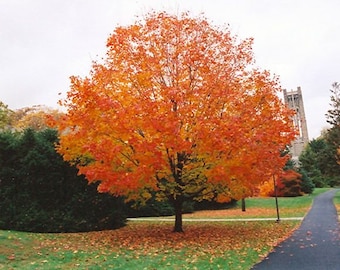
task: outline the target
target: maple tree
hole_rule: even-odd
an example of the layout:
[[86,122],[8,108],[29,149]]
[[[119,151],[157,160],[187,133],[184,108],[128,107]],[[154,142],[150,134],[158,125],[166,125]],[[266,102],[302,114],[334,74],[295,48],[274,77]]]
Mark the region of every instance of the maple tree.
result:
[[240,40],[231,34],[229,29],[212,26],[203,15],[192,17],[187,12],[176,16],[163,12],[151,12],[143,19],[130,26],[117,27],[108,39],[106,60],[95,62],[89,76],[83,78],[71,76],[71,86],[66,98],[59,102],[68,109],[66,115],[56,122],[60,136],[59,153],[68,161],[77,165],[80,173],[85,175],[89,182],[100,181],[98,191],[127,196],[127,200],[146,201],[155,192],[157,199],[170,201],[176,210],[174,231],[182,232],[182,204],[187,200],[210,200],[227,201],[232,198],[239,199],[251,194],[252,190],[273,173],[279,173],[288,158],[280,156],[280,151],[293,140],[295,132],[290,119],[292,112],[285,107],[277,94],[281,90],[278,79],[266,71],[256,68],[252,50],[253,39]]

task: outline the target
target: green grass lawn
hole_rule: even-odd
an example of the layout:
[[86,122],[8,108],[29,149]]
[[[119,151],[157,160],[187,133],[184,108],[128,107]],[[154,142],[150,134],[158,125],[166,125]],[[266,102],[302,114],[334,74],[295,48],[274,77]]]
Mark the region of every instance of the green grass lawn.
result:
[[[325,191],[329,190],[329,188],[316,188],[312,195],[306,195],[299,197],[289,198],[291,197],[279,198],[278,197],[278,201],[280,216],[285,217],[303,217],[311,206],[314,197]],[[273,203],[274,198],[261,198],[263,199],[255,198],[250,198],[247,203],[249,208],[254,207],[276,209],[276,204]]]
[[[190,222],[184,223],[184,233],[171,233],[173,223],[165,222],[129,222],[127,226],[116,230],[84,233],[56,234],[43,234],[8,231],[0,231],[0,269],[156,269],[248,269],[263,258],[279,242],[288,237],[299,224],[299,221],[282,221],[278,223],[271,221],[263,221],[243,222]],[[314,195],[295,198],[279,198],[279,203],[283,213],[296,209],[303,217],[310,207]],[[253,210],[252,215],[262,216],[267,209],[275,209],[275,203],[272,198],[255,198],[247,200],[247,210],[245,215]],[[334,200],[340,203],[340,192]],[[316,195],[326,190],[316,189]],[[214,211],[210,211],[210,217],[214,217]],[[230,211],[240,211],[240,209],[230,209]],[[264,209],[261,213],[260,209]]]
[[[205,211],[198,211],[194,213],[184,215],[185,218],[254,218],[276,218],[277,216],[275,198],[267,198],[256,197],[252,198],[246,198],[246,211],[244,212],[241,211],[241,202],[239,201],[236,206],[230,209],[223,210]],[[307,212],[310,208],[312,204],[314,197],[325,191],[329,190],[329,188],[316,188],[312,195],[306,195],[298,197],[294,197],[278,198],[279,214],[280,218],[289,217],[304,217]]]
[[171,233],[172,223],[159,223],[141,222],[129,224],[125,227],[117,230],[97,232],[65,234],[39,234],[18,232],[0,231],[1,244],[0,249],[0,269],[148,269],[248,269],[266,255],[278,241],[284,238],[299,224],[295,221],[278,223],[272,222],[236,222],[222,223],[218,222],[213,224],[203,223],[192,223],[185,225],[185,233]]

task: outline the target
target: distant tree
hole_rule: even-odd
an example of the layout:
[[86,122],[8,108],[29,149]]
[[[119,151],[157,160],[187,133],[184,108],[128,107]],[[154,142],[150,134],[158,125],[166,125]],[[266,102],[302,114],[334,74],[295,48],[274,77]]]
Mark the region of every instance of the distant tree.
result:
[[299,163],[292,159],[289,159],[286,164],[284,168],[285,171],[294,171],[299,174],[299,177],[297,177],[301,180],[299,183],[301,191],[306,194],[310,194],[313,193],[315,186],[315,185],[312,180],[308,175],[304,169],[299,166]]
[[0,103],[0,130],[2,130],[9,127],[10,117],[10,116],[12,112],[8,107],[8,105],[4,104],[1,100]]
[[301,175],[301,191],[306,194],[312,194],[315,188],[315,185],[311,179],[308,175],[304,170],[300,168],[298,171]]
[[332,86],[331,90],[330,88],[331,96],[330,98],[331,100],[330,106],[332,107],[326,114],[326,121],[333,126],[340,126],[340,83],[336,82],[335,81],[332,85]]
[[41,105],[37,105],[37,106],[21,108],[22,109],[14,110],[10,120],[12,128],[20,131],[28,128],[33,129],[39,131],[48,128],[48,125],[46,121],[48,116],[52,116],[55,118],[61,117],[62,113],[58,110]]
[[[335,186],[339,181],[339,166],[337,162],[335,154],[336,152],[336,147],[330,142],[334,130],[330,129],[325,135],[325,137],[322,137],[312,140],[301,154],[299,160],[301,165],[301,169],[308,175],[315,185],[316,187]],[[338,132],[334,132],[336,134]]]
[[[294,160],[290,159],[287,162],[284,168],[284,172],[276,179],[277,195],[284,197],[300,196],[303,194],[311,194],[315,187],[314,183],[311,179],[302,168],[298,166]],[[275,196],[274,184],[271,178],[267,181],[259,186],[259,195],[264,196]]]
[[[277,180],[277,195],[283,197],[293,197],[300,196],[303,194],[302,189],[302,175],[293,170],[286,170]],[[274,196],[274,194],[271,195]]]
[[331,104],[330,102],[331,109],[327,111],[326,118],[328,123],[332,125],[330,129],[326,132],[325,138],[327,142],[330,149],[330,153],[332,157],[329,161],[328,171],[327,172],[329,176],[335,178],[334,181],[335,184],[340,184],[339,166],[340,164],[340,85],[338,82],[334,82],[330,90],[331,94],[330,100],[331,98]]
[[340,126],[334,126],[327,130],[329,131],[325,134],[325,140],[327,144],[327,152],[328,156],[327,160],[323,161],[325,162],[325,175],[331,179],[332,185],[339,185],[340,183],[340,164],[339,166],[340,157],[338,154],[338,152],[340,148]]
[[301,169],[305,171],[310,178],[312,180],[316,187],[323,187],[328,185],[327,180],[325,176],[325,168],[326,164],[323,163],[327,160],[327,153],[326,149],[327,147],[325,139],[321,138],[311,140],[299,157],[300,165],[301,165]]

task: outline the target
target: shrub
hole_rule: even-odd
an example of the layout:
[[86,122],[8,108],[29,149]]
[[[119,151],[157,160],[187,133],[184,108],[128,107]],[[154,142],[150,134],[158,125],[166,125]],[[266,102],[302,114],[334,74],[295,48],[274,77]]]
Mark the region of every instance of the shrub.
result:
[[[277,180],[277,196],[284,197],[290,197],[301,196],[302,194],[302,187],[301,189],[302,178],[301,180],[302,175],[293,170],[290,169],[285,171],[284,172],[281,177]],[[272,196],[274,195],[276,194],[272,194]]]

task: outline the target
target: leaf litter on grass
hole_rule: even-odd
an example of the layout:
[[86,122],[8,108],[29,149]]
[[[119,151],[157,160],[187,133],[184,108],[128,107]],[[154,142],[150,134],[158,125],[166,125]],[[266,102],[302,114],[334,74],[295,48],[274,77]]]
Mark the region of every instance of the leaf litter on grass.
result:
[[8,265],[18,259],[37,265],[47,264],[49,259],[66,265],[95,265],[99,263],[109,263],[116,259],[123,259],[128,262],[137,261],[147,257],[165,264],[174,261],[186,263],[192,265],[199,261],[205,260],[208,264],[223,258],[227,261],[236,256],[240,262],[247,259],[249,251],[255,252],[256,260],[268,253],[272,247],[285,238],[295,229],[299,222],[288,221],[279,223],[269,222],[239,222],[227,223],[223,222],[209,223],[196,223],[184,224],[185,233],[172,233],[172,224],[166,223],[154,223],[150,222],[130,223],[125,227],[115,230],[80,233],[54,234],[24,234],[32,240],[28,244],[30,250],[21,249],[19,245],[13,245],[8,248],[1,247],[0,251],[8,256],[14,256],[13,260],[6,259]]
[[46,248],[48,247],[54,250],[69,250],[78,251],[95,250],[103,252],[109,251],[118,255],[127,251],[134,251],[134,256],[157,256],[160,254],[179,253],[184,251],[188,256],[190,253],[199,254],[209,254],[217,257],[222,255],[229,250],[240,251],[246,248],[250,248],[261,251],[264,245],[269,246],[274,246],[279,241],[287,236],[291,231],[295,227],[296,223],[289,222],[281,223],[242,222],[243,223],[190,224],[186,225],[184,233],[175,233],[171,232],[172,226],[169,224],[147,223],[135,223],[129,224],[125,227],[117,230],[70,234],[65,234],[54,240],[47,239],[41,242],[41,246]]
[[[212,210],[204,210],[198,211],[191,213],[183,214],[183,218],[210,218],[214,219],[214,218],[218,219],[223,218],[227,219],[238,218],[269,218],[275,217],[277,213],[275,207],[271,208],[252,207],[243,212],[237,208],[232,209]],[[309,208],[309,207],[302,207],[298,209],[292,209],[280,207],[280,215],[283,217],[300,217],[305,215]]]

